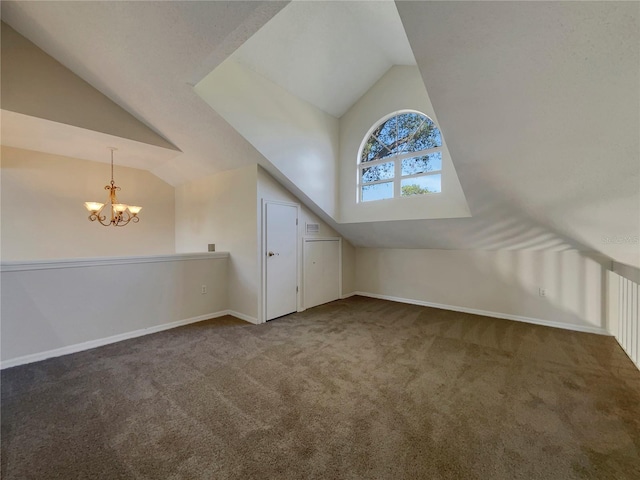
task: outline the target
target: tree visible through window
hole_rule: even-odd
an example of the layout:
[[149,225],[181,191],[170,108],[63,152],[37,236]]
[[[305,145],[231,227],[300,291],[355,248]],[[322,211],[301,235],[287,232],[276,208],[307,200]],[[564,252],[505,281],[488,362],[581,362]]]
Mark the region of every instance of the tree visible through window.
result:
[[442,160],[442,141],[440,131],[429,117],[417,112],[398,112],[380,122],[374,129],[362,146],[359,165],[359,197],[362,202],[392,198],[441,192]]

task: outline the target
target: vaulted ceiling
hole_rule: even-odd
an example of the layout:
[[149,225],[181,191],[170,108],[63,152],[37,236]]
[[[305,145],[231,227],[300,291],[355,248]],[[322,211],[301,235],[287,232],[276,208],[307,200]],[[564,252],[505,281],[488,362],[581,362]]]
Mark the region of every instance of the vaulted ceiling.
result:
[[205,175],[254,163],[260,154],[193,92],[192,85],[234,51],[279,11],[287,2],[268,1],[264,2],[191,2],[179,1],[157,2],[116,2],[112,1],[80,2],[53,1],[49,2],[3,1],[1,7],[2,20],[181,150],[175,160],[152,170],[154,174],[173,185]]
[[447,141],[473,216],[468,222],[424,228],[428,236],[442,230],[442,238],[453,238],[454,243],[471,235],[482,246],[533,246],[555,240],[569,247],[602,252],[619,261],[640,265],[640,246],[637,242],[640,225],[640,57],[639,3],[605,2],[397,2],[398,10],[442,128],[448,133]]
[[294,1],[288,5],[234,53],[234,60],[271,80],[288,91],[335,117],[340,117],[393,65],[415,65],[415,61],[394,2],[388,1],[308,2]]
[[[638,237],[640,230],[640,61],[639,4],[631,2],[397,2],[395,6],[446,139],[471,211],[471,218],[336,225],[356,245],[415,248],[575,248],[603,253],[619,261],[640,267]],[[192,86],[237,49],[286,6],[286,2],[7,2],[2,3],[2,19],[178,148],[181,153],[152,172],[174,185],[207,174],[262,161],[259,152],[193,92]],[[324,106],[338,116],[346,103]],[[254,57],[255,68],[270,76],[267,66],[258,65]]]

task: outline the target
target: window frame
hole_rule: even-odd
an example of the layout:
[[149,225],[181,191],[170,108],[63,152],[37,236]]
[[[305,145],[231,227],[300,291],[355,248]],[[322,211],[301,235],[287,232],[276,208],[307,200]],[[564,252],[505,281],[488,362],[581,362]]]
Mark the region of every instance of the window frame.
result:
[[[414,158],[444,151],[444,142],[440,128],[432,118],[422,112],[415,110],[398,110],[382,117],[381,119],[374,123],[362,140],[358,153],[357,162],[357,182],[356,203],[367,203],[401,198],[422,197],[423,195],[402,195],[401,181],[407,179],[437,175],[443,176],[443,165],[437,170],[407,175],[402,176],[402,161],[408,158]],[[372,136],[382,145],[386,145],[372,134],[381,125],[392,118],[407,113],[414,113],[422,116],[431,121],[438,130],[442,141],[441,146],[418,151],[405,152],[400,154],[395,154],[379,159],[371,161],[362,161],[362,153],[366,144]],[[386,183],[393,183],[393,197],[382,199],[366,201],[362,200],[362,187],[371,185],[383,184]],[[393,168],[394,174],[393,178],[384,179],[367,182],[362,181],[364,169],[373,166],[384,164],[393,163]],[[424,194],[425,195],[437,195],[443,191]]]

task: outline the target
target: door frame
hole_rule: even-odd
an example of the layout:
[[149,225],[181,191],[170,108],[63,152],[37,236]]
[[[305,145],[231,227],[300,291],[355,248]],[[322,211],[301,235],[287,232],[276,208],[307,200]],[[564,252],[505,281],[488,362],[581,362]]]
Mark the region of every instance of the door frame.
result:
[[302,275],[302,287],[299,289],[301,294],[302,309],[298,311],[304,311],[308,307],[304,304],[305,278],[305,274],[304,270],[305,260],[304,255],[305,249],[304,247],[307,242],[320,241],[338,241],[338,270],[339,276],[338,281],[339,295],[338,299],[342,298],[342,237],[316,236],[302,236],[302,253],[301,257]]
[[296,303],[296,311],[301,311],[301,274],[300,259],[301,255],[300,240],[301,236],[300,231],[300,204],[291,202],[284,201],[270,200],[263,198],[261,200],[261,238],[259,244],[260,270],[261,286],[260,290],[261,294],[258,323],[266,323],[266,313],[267,297],[266,292],[267,288],[266,249],[266,233],[267,205],[271,204],[296,207],[297,226],[296,231],[296,282],[297,286]]

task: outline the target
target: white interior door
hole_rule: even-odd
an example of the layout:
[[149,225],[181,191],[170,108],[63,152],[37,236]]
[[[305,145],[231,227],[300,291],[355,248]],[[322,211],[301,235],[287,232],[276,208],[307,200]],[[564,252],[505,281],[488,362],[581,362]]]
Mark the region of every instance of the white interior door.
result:
[[304,272],[304,307],[308,308],[339,299],[340,295],[341,276],[340,267],[340,240],[336,239],[305,239],[303,252],[304,262],[303,266]]
[[294,205],[290,205],[274,203],[266,203],[265,216],[265,258],[266,280],[265,292],[266,298],[266,321],[297,311],[297,218],[298,208]]

